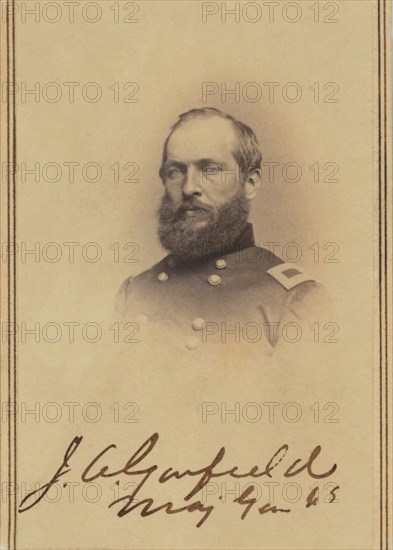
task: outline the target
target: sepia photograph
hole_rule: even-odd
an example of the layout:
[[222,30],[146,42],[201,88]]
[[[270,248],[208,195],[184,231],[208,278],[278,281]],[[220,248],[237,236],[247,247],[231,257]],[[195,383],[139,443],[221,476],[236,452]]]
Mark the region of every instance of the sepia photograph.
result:
[[[241,330],[244,339],[254,344],[263,338],[264,343],[257,352],[270,355],[282,334],[289,338],[296,338],[302,320],[313,320],[319,310],[326,319],[326,299],[320,285],[300,267],[275,255],[273,250],[260,247],[255,243],[253,227],[249,220],[251,202],[260,190],[261,182],[262,155],[257,137],[250,127],[215,108],[201,108],[182,113],[165,141],[159,174],[164,187],[163,196],[158,212],[158,236],[162,246],[169,254],[149,270],[124,282],[119,292],[117,309],[121,318],[154,324],[154,331],[178,333],[179,341],[191,351],[216,335],[223,336],[228,330],[239,340]],[[295,242],[292,247],[297,255],[297,247]]]

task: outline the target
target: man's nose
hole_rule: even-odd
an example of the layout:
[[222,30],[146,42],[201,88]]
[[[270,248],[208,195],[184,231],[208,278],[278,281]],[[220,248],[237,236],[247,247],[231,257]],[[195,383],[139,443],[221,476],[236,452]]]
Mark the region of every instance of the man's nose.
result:
[[182,189],[183,196],[201,196],[201,192],[202,174],[194,166],[190,166],[187,171]]

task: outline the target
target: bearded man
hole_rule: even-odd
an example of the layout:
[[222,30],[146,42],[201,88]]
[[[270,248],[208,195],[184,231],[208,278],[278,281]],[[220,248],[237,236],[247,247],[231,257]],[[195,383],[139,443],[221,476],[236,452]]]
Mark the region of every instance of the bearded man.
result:
[[[237,331],[250,341],[263,333],[264,349],[272,351],[282,335],[282,328],[292,322],[308,318],[313,321],[313,306],[320,301],[321,286],[296,265],[286,263],[269,251],[255,245],[252,226],[248,221],[251,201],[259,190],[261,171],[261,154],[256,136],[250,128],[231,116],[213,108],[192,109],[181,115],[165,141],[160,174],[164,187],[164,195],[160,206],[158,235],[162,245],[170,254],[148,271],[124,281],[117,298],[117,309],[121,318],[154,327],[153,331],[165,331],[176,335],[176,343],[184,349],[193,350],[214,337],[223,342],[223,326],[228,333]],[[244,326],[248,326],[247,337],[244,332]]]

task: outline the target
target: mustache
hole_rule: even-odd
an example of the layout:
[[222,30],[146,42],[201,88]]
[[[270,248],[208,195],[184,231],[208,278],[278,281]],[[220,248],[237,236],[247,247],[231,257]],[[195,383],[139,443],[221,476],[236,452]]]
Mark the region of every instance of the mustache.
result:
[[184,202],[178,207],[177,212],[187,212],[187,210],[212,210],[208,206],[200,204],[201,203],[197,202],[192,201],[194,202]]
[[211,211],[212,209],[211,207],[201,203],[198,200],[194,199],[185,199],[181,204],[176,210],[175,212],[176,214],[180,214],[184,213],[188,211],[195,211],[200,210],[207,211]]

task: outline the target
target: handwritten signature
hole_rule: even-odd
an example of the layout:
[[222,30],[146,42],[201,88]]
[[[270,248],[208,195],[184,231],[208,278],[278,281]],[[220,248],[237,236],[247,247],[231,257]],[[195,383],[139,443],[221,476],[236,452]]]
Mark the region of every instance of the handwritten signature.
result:
[[[196,526],[201,527],[214,509],[214,505],[206,505],[200,500],[191,500],[213,479],[227,476],[238,479],[256,479],[265,476],[272,479],[272,472],[277,469],[283,469],[282,475],[286,478],[292,478],[305,471],[313,479],[322,479],[331,476],[337,469],[336,463],[326,472],[316,473],[315,462],[322,451],[319,445],[314,448],[307,460],[296,459],[286,467],[282,465],[290,447],[286,444],[282,445],[267,462],[264,468],[255,465],[247,472],[239,472],[238,465],[221,472],[218,467],[227,452],[223,446],[208,465],[196,470],[177,471],[171,467],[159,472],[158,483],[163,484],[172,479],[197,478],[195,485],[184,497],[185,505],[179,507],[170,501],[158,506],[151,497],[136,501],[136,497],[152,475],[160,469],[156,464],[146,467],[140,465],[157,445],[159,434],[155,432],[142,444],[121,469],[111,471],[104,458],[112,450],[118,447],[114,444],[110,444],[97,454],[81,474],[81,480],[86,483],[102,478],[113,478],[123,475],[136,477],[138,481],[131,493],[114,500],[108,506],[122,505],[116,515],[122,517],[139,508],[141,517],[146,517],[162,511],[169,515],[184,512],[198,512],[202,514]],[[26,495],[20,503],[19,512],[25,512],[38,504],[58,480],[71,471],[70,460],[83,441],[83,436],[77,436],[72,440],[65,453],[62,463],[48,482]],[[255,507],[257,499],[252,496],[256,486],[248,484],[247,488],[232,502],[245,506],[240,519],[245,519],[251,508]],[[290,513],[291,509],[278,508],[274,505],[267,503],[257,509],[259,514],[272,513]],[[314,487],[306,499],[306,508],[318,503],[318,488]],[[331,493],[330,502],[334,502],[339,486],[335,486]]]

